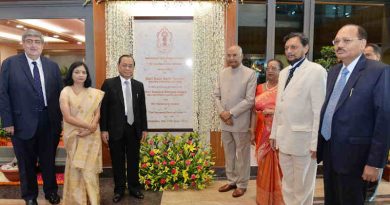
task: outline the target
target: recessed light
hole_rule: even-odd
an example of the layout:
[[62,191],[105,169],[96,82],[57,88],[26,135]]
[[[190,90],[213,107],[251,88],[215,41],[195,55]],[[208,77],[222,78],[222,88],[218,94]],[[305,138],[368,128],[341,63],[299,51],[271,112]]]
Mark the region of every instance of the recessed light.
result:
[[15,28],[24,28],[24,26],[19,24],[15,26],[17,27]]
[[53,35],[54,38],[59,38],[59,35]]
[[77,42],[78,45],[81,45],[83,43],[81,42]]

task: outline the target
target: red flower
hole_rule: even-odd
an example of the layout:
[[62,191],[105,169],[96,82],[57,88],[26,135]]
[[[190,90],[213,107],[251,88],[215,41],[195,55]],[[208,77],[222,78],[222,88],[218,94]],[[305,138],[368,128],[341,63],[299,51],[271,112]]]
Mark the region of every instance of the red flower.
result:
[[191,161],[190,160],[186,160],[185,162],[188,167],[191,163]]
[[170,161],[170,165],[173,165],[171,166],[175,165],[175,161],[171,160],[173,161]]
[[154,164],[156,165],[159,165],[159,162],[157,161],[156,160]]
[[163,184],[167,183],[166,182],[166,180],[167,179],[164,178],[160,179],[160,183]]
[[168,163],[165,161],[163,161],[162,164],[165,165]]
[[191,179],[194,179],[192,180],[196,179],[196,175],[194,174],[192,174],[191,177]]
[[183,154],[183,150],[180,150],[179,153],[182,154]]
[[150,185],[151,183],[151,181],[150,180],[146,180],[145,183],[146,185]]
[[149,142],[150,145],[153,145],[154,143],[153,139],[152,141],[151,139]]
[[172,174],[176,174],[177,170],[176,172],[176,169],[172,169],[171,172]]
[[192,140],[188,140],[187,144],[191,144],[190,145],[192,144]]
[[153,150],[152,149],[149,153],[151,157],[152,155],[152,158],[155,154]]
[[201,165],[198,165],[197,168],[199,171],[203,168],[202,167]]
[[167,152],[163,152],[163,155],[166,156],[169,154]]
[[141,168],[147,168],[147,164],[145,163],[144,162],[141,166]]
[[176,182],[174,185],[174,189],[177,190],[179,189],[179,186]]
[[195,187],[197,185],[195,184],[197,183],[193,182],[192,181],[191,186]]
[[195,154],[194,152],[191,152],[191,155],[192,157],[196,155]]

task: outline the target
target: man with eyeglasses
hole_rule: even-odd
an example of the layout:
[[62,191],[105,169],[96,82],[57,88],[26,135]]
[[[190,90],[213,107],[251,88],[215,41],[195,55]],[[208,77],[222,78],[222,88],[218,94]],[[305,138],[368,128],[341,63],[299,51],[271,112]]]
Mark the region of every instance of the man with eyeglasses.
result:
[[139,181],[139,167],[140,141],[145,140],[147,133],[147,122],[145,98],[145,94],[143,84],[133,78],[135,63],[134,58],[130,55],[122,55],[119,59],[117,64],[118,68],[119,76],[105,80],[102,86],[105,95],[102,101],[100,124],[101,135],[103,142],[109,145],[114,178],[114,193],[113,202],[118,203],[123,198],[126,187],[126,181],[129,194],[139,199],[144,198]]
[[38,189],[36,167],[37,161],[42,172],[44,196],[52,204],[59,204],[60,198],[57,194],[58,188],[55,173],[55,157],[61,130],[61,122],[62,118],[59,106],[59,96],[63,86],[59,68],[57,64],[45,57],[41,56],[44,42],[43,35],[39,32],[35,30],[29,29],[22,36],[22,45],[25,52],[11,57],[7,59],[2,63],[0,77],[0,115],[5,129],[11,136],[13,147],[18,163],[19,174],[21,183],[21,195],[28,205],[38,204],[36,199],[38,195]]
[[330,69],[327,81],[327,92],[321,115],[321,123],[318,140],[318,162],[323,161],[324,169],[324,179],[325,205],[332,205],[345,204],[364,205],[366,194],[367,184],[378,180],[379,170],[384,167],[387,159],[389,128],[389,100],[385,92],[389,92],[389,83],[384,80],[388,75],[389,66],[377,61],[367,59],[363,54],[367,39],[367,33],[361,26],[350,24],[342,27],[338,32],[333,42],[336,55],[341,62]]

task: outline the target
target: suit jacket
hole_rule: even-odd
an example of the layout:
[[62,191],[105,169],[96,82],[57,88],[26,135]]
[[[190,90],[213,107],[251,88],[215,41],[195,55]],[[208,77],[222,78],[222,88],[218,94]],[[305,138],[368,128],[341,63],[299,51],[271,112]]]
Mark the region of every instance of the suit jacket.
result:
[[316,151],[317,147],[318,129],[321,109],[325,96],[326,78],[327,74],[325,69],[321,65],[308,61],[306,58],[303,63],[295,71],[291,80],[286,88],[285,87],[286,82],[291,66],[287,67],[280,72],[279,76],[278,95],[277,93],[276,105],[270,138],[276,140],[276,146],[281,152],[298,156],[303,156],[308,154],[312,151]]
[[[15,130],[14,137],[17,137],[21,139],[29,139],[33,137],[38,125],[38,109],[37,109],[39,101],[37,91],[34,86],[33,78],[25,53],[23,53],[11,57],[5,60],[2,64],[0,78],[0,114],[4,127],[14,126]],[[44,76],[48,112],[52,134],[57,137],[60,137],[62,116],[59,106],[59,96],[63,86],[62,80],[59,68],[57,64],[47,58],[41,56],[42,67]]]
[[[119,139],[122,137],[125,123],[127,123],[125,116],[125,107],[122,88],[120,76],[108,79],[107,78],[104,82],[101,89],[106,93],[102,101],[101,109],[100,128],[101,131],[108,131],[109,133],[110,139]],[[136,130],[137,137],[141,138],[142,132],[147,130],[147,120],[145,100],[145,94],[143,84],[137,80],[131,79],[132,98],[133,104],[134,121],[133,126],[135,126]]]
[[225,131],[234,132],[247,132],[250,125],[250,121],[251,109],[254,104],[255,93],[256,87],[256,79],[255,72],[247,67],[240,65],[240,67],[233,69],[230,67],[225,68],[220,71],[217,80],[216,86],[214,90],[214,96],[216,103],[217,109],[219,114],[223,111],[230,111],[232,115],[233,122],[233,126],[226,125],[221,119],[221,129]]
[[[389,66],[377,61],[369,60],[362,55],[358,61],[345,86],[338,102],[333,116],[330,142],[331,144],[331,151],[330,156],[323,156],[323,145],[325,141],[320,132],[319,134],[318,153],[317,157],[319,162],[326,157],[330,159],[333,168],[337,173],[348,174],[353,173],[361,175],[366,164],[375,167],[380,168],[384,167],[387,157],[389,143],[388,139],[390,135],[388,126],[390,125],[388,105],[390,101],[385,91],[389,92],[389,83],[385,81],[386,76],[385,69],[389,70]],[[330,69],[327,81],[327,88],[326,99],[321,112],[321,123],[331,94],[343,64],[339,64]]]

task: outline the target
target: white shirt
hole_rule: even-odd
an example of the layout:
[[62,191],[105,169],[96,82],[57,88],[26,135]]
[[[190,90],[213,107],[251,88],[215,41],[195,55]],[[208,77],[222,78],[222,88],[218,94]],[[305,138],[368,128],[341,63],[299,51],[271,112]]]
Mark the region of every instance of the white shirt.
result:
[[344,63],[343,66],[339,73],[336,83],[338,82],[342,73],[342,70],[345,68],[349,71],[347,75],[346,76],[346,82],[348,82],[348,80],[351,74],[356,66],[357,63],[362,54],[361,54],[356,58],[347,66],[346,67]]
[[132,95],[131,83],[131,79],[126,80],[126,79],[121,76],[120,77],[122,88],[123,98],[124,100],[125,114],[127,117],[127,108],[126,104],[127,106],[126,102],[127,104],[126,99],[126,92],[125,94],[126,85],[125,81],[128,81],[129,83],[130,88],[130,92]]
[[38,59],[34,60],[33,60],[30,58],[25,54],[26,58],[27,58],[28,64],[30,68],[31,73],[34,79],[34,70],[33,72],[34,66],[32,62],[36,62],[39,72],[41,83],[42,90],[44,99],[44,103],[46,107],[47,106],[47,102],[45,86],[45,80],[42,65],[40,57]]

